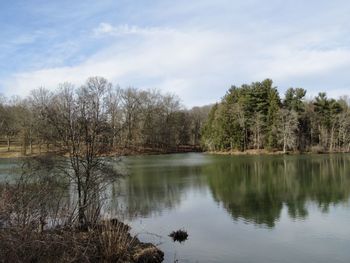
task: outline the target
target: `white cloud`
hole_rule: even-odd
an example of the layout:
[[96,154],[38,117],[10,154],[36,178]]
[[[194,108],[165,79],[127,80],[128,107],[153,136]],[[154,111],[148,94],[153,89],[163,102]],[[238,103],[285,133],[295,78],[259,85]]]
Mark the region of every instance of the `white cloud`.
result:
[[350,50],[301,50],[290,48],[282,48],[279,50],[277,48],[272,51],[269,58],[265,62],[265,67],[255,76],[258,78],[262,78],[268,76],[273,76],[277,80],[291,80],[296,77],[308,76],[316,74],[322,76],[322,74],[345,66],[350,67]]
[[98,75],[125,86],[130,85],[142,88],[155,88],[175,93],[181,97],[186,105],[209,103],[219,99],[232,84],[261,80],[268,77],[276,80],[278,85],[288,83],[293,86],[293,79],[305,77],[321,77],[324,72],[329,72],[343,68],[350,68],[350,50],[338,48],[332,49],[314,48],[320,46],[330,34],[312,33],[295,34],[287,38],[283,38],[280,32],[273,32],[265,35],[262,28],[257,27],[255,32],[245,32],[241,30],[224,31],[216,30],[207,30],[195,28],[189,29],[179,29],[156,27],[144,27],[124,25],[115,26],[102,22],[93,32],[94,36],[104,36],[103,41],[108,42],[97,53],[92,55],[82,62],[73,66],[56,67],[13,74],[3,85],[8,88],[7,93],[27,94],[29,90],[41,86],[55,88],[59,83],[67,81],[80,86],[88,77]]
[[[192,93],[191,87],[196,86],[196,79],[210,72],[209,68],[220,68],[219,61],[216,61],[215,54],[220,49],[223,38],[209,32],[182,32],[174,30],[164,29],[145,29],[130,27],[132,32],[141,32],[143,39],[120,44],[119,42],[104,49],[92,56],[82,63],[71,67],[59,67],[19,73],[13,75],[4,86],[11,87],[11,93],[26,94],[30,90],[39,86],[44,86],[50,88],[57,87],[58,83],[67,81],[79,85],[90,76],[98,75],[106,77],[111,81],[120,83],[124,85],[134,85],[139,87],[152,88],[157,88],[175,93],[185,98],[184,100],[188,103],[186,96]],[[109,32],[108,28],[102,31]]]

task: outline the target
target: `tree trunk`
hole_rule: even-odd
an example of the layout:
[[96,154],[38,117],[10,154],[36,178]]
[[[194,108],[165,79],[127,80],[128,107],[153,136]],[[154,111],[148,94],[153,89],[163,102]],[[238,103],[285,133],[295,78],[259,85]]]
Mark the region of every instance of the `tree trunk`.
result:
[[331,129],[330,139],[329,152],[332,152],[333,150],[333,141],[334,137],[333,139],[334,135],[334,124]]
[[10,152],[10,147],[11,141],[10,137],[7,137],[7,151]]
[[34,154],[33,153],[33,144],[31,138],[30,140],[30,155]]
[[78,177],[78,185],[77,183],[78,191],[78,215],[79,227],[83,229],[87,228],[86,227],[86,223],[85,206],[83,203],[82,190],[81,180]]
[[25,155],[27,154],[27,143],[24,138],[24,141],[22,143],[22,154]]

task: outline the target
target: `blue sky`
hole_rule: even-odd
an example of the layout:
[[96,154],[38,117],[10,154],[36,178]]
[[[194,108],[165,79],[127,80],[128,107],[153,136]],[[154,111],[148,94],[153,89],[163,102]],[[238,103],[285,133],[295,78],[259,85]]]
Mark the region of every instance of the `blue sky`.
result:
[[179,0],[175,1],[139,0],[132,1],[120,0],[51,1],[35,0],[0,1],[0,93],[9,96],[17,94],[24,96],[32,89],[42,86],[53,90],[61,83],[67,81],[79,86],[90,76],[102,76],[123,87],[154,88],[180,95],[185,106],[202,105],[218,101],[230,86],[272,78],[282,94],[289,87],[302,87],[308,90],[309,97],[325,90],[331,98],[350,94],[350,2],[337,0],[330,1],[250,0],[239,1],[229,0]]

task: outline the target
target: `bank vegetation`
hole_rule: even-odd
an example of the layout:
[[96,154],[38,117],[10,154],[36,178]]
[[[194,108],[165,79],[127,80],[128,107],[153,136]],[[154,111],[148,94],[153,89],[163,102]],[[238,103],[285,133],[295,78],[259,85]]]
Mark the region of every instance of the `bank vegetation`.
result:
[[221,101],[212,107],[202,133],[202,145],[206,150],[216,152],[246,152],[250,153],[287,152],[314,152],[318,153],[331,152],[350,152],[350,118],[349,97],[342,97],[338,99],[328,98],[326,93],[320,93],[312,99],[306,99],[306,90],[299,88],[289,88],[282,99],[271,79],[267,79],[261,82],[255,82],[249,85],[235,86],[231,87]]

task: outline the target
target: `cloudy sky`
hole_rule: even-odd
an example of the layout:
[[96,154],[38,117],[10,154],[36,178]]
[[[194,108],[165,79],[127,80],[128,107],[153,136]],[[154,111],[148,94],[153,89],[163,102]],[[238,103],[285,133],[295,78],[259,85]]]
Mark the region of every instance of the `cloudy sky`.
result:
[[24,96],[32,89],[42,86],[54,90],[59,83],[67,81],[79,86],[90,76],[102,76],[123,87],[154,88],[179,95],[186,106],[202,105],[218,101],[230,86],[271,78],[282,94],[288,87],[302,87],[308,90],[309,97],[325,90],[331,98],[350,94],[350,1],[331,0],[182,0],[86,0],[82,1],[62,0],[51,1],[43,0],[14,0],[0,2],[0,92],[8,96],[16,94]]

